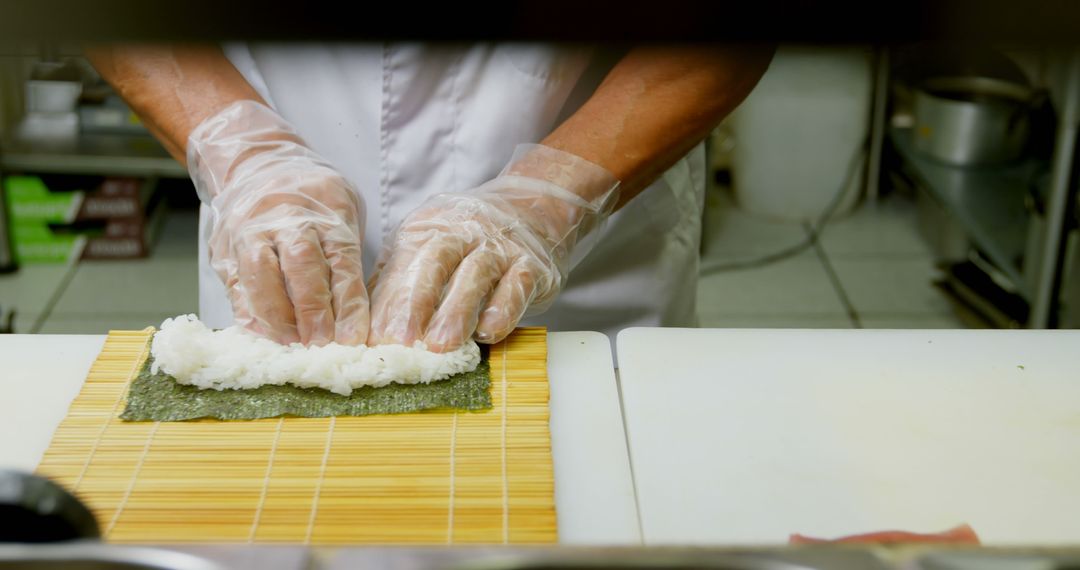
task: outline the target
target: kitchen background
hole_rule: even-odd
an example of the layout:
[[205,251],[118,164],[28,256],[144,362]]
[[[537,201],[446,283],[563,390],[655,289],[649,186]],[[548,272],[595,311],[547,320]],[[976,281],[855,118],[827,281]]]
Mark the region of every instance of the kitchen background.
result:
[[[1077,207],[1072,185],[1052,178],[1054,156],[1061,156],[1061,172],[1072,172],[1073,145],[1055,142],[1059,131],[1074,135],[1080,86],[1076,64],[1053,50],[1006,46],[967,48],[918,45],[888,48],[783,46],[762,82],[746,102],[706,141],[710,159],[698,303],[702,327],[935,328],[1053,326],[1074,328],[1080,320],[1080,275],[1074,275]],[[4,177],[0,227],[0,303],[0,330],[21,333],[99,333],[159,324],[166,317],[197,311],[197,200],[184,170],[168,156],[72,47],[0,45],[0,176]],[[1046,229],[1061,220],[1066,239],[1047,239]]]

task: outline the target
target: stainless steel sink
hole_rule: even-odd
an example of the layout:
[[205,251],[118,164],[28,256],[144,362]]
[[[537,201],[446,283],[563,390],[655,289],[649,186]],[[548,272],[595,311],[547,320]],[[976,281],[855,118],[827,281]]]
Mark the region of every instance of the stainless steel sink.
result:
[[0,544],[0,570],[14,569],[41,570],[63,569],[70,570],[225,570],[225,567],[206,559],[185,553],[156,548],[110,546],[95,542],[77,542],[61,544]]
[[366,569],[379,570],[811,570],[1080,570],[1080,549],[946,548],[914,545],[890,548],[867,546],[824,546],[759,548],[702,548],[504,547],[372,547],[308,548],[297,545],[205,545],[140,547],[109,545],[93,541],[43,544],[0,544],[0,570],[15,569],[45,570],[60,569],[87,570],[221,570],[225,569],[292,570],[317,569],[340,570]]
[[197,545],[148,547],[104,544],[96,541],[79,541],[66,543],[8,544],[0,543],[0,570],[17,569],[45,570],[60,569],[85,570],[303,570],[311,566],[311,553],[308,548],[297,545]]
[[392,568],[396,570],[643,570],[663,569],[688,570],[886,570],[891,567],[869,550],[805,548],[755,549],[653,548],[648,549],[563,547],[501,548],[452,547],[445,548],[395,549],[343,549],[330,563],[329,570],[341,570],[357,568]]
[[913,560],[912,566],[920,570],[1080,570],[1080,553],[1073,549],[1069,551],[1057,549],[1019,549],[1006,551],[994,549],[981,549],[979,550],[951,552],[945,551],[927,553]]

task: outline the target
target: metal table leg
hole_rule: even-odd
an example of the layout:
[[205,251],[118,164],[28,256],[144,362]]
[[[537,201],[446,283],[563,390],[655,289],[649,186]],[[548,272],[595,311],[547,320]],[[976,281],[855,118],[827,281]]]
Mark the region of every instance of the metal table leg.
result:
[[1077,137],[1077,125],[1080,118],[1080,51],[1074,50],[1069,53],[1065,73],[1065,78],[1059,113],[1059,120],[1052,162],[1051,187],[1046,210],[1046,229],[1041,254],[1041,263],[1035,283],[1034,302],[1029,322],[1029,328],[1046,328],[1052,324],[1051,313],[1056,305],[1064,224],[1069,204],[1070,182]]
[[886,128],[885,123],[885,112],[887,104],[889,71],[889,53],[887,47],[881,47],[876,51],[874,80],[871,125],[871,134],[865,182],[865,195],[867,200],[872,203],[878,199],[882,149]]

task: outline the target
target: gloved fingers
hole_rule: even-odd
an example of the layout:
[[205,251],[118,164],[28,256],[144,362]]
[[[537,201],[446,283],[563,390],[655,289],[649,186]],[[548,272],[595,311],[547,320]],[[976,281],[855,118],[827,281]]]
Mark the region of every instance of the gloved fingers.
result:
[[276,243],[281,272],[293,311],[295,324],[300,342],[306,345],[323,346],[334,339],[335,323],[330,290],[330,268],[322,249],[319,233],[314,227],[295,232],[291,231],[277,234]]
[[345,179],[337,179],[336,184],[337,190],[329,193],[325,191],[316,197],[351,229],[357,230],[358,235],[362,234],[360,230],[364,210],[361,199]]
[[[214,263],[215,268],[225,284],[226,291],[229,298],[232,309],[234,321],[240,326],[248,330],[255,332],[258,328],[254,322],[249,309],[247,300],[242,295],[243,289],[239,286],[239,275],[236,267],[236,263],[232,263],[224,264]],[[228,269],[222,266],[227,265]]]
[[330,267],[330,289],[335,318],[334,338],[339,344],[356,345],[363,343],[369,334],[369,301],[367,289],[364,282],[360,247],[358,243],[333,240],[323,240],[323,250]]
[[232,290],[235,294],[233,304],[235,312],[250,314],[249,330],[283,344],[291,344],[300,340],[296,326],[293,305],[288,295],[278,256],[271,241],[264,237],[244,239],[234,251],[237,258],[238,282]]
[[505,256],[485,247],[471,252],[461,263],[454,272],[444,294],[443,299],[431,320],[423,339],[429,350],[436,352],[445,352],[457,349],[473,335],[478,323],[480,310],[484,307],[486,298],[498,282],[506,268]]
[[234,321],[239,325],[247,330],[256,331],[258,327],[255,324],[246,299],[242,295],[243,290],[239,285],[239,274],[236,261],[230,259],[228,263],[213,263],[225,285],[232,309]]
[[[380,252],[378,256],[372,273],[367,278],[367,288],[371,295],[373,303],[374,292],[380,281],[386,266],[392,258],[391,251],[385,246]],[[374,310],[374,305],[372,305],[372,313]]]
[[399,239],[395,244],[395,250],[381,271],[381,275],[373,293],[371,331],[368,344],[399,344],[410,345],[421,338],[453,272],[465,254],[466,242],[459,236],[444,232],[421,234],[430,237],[422,242]]
[[414,253],[410,251],[391,249],[387,245],[381,255],[369,285],[370,297],[370,329],[366,344],[370,346],[382,344],[391,344],[399,341],[389,334],[388,330],[391,326],[396,311],[402,308],[396,305],[401,294],[398,290],[402,287],[409,265],[413,261]]
[[500,341],[510,334],[523,316],[536,295],[537,288],[535,263],[519,260],[503,275],[482,312],[480,314],[475,336],[478,342],[492,344]]
[[378,256],[373,270],[368,279],[368,289],[374,291],[388,265],[392,260],[400,264],[404,258],[404,250],[409,249],[417,249],[418,245],[436,237],[445,230],[446,222],[438,218],[445,213],[445,209],[438,207],[441,202],[440,195],[427,200],[420,208],[411,212],[400,228],[394,233],[394,238],[385,243]]

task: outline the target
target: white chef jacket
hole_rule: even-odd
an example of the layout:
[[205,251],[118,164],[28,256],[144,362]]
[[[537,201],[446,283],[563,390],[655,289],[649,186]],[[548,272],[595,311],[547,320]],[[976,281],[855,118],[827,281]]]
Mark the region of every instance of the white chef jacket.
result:
[[[538,143],[588,98],[616,60],[592,48],[542,45],[479,45],[461,46],[408,44],[296,45],[241,44],[224,46],[227,57],[270,106],[294,126],[310,146],[329,161],[357,188],[367,208],[362,264],[369,275],[383,243],[399,222],[427,197],[439,192],[467,190],[495,177],[506,164],[518,143]],[[629,326],[696,326],[696,294],[701,213],[703,208],[705,163],[703,147],[699,145],[647,189],[610,218],[595,237],[596,245],[572,270],[566,287],[550,309],[521,323],[546,326],[551,330],[597,330],[614,340],[616,332]],[[233,317],[224,285],[208,262],[209,212],[205,205],[201,209],[199,256],[201,319],[212,327],[232,325]]]

